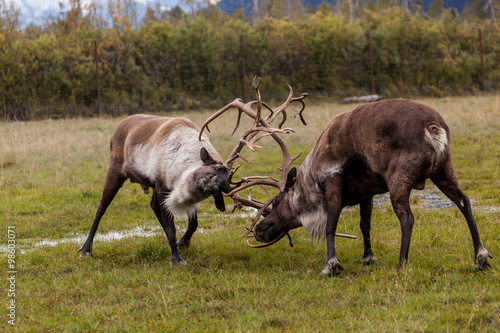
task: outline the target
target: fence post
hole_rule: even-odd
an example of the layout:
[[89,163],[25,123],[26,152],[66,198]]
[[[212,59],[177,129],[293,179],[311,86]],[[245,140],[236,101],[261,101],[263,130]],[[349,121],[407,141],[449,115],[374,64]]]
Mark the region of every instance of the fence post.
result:
[[482,91],[484,91],[486,90],[485,79],[484,67],[483,52],[482,33],[481,29],[478,29],[479,39],[480,55],[481,69],[482,87]]
[[99,119],[102,115],[101,108],[101,103],[100,84],[99,74],[98,59],[97,46],[97,42],[95,39],[94,44],[94,54],[96,69],[96,73],[97,91],[98,103],[98,107]]
[[374,81],[373,64],[372,53],[371,40],[370,31],[367,31],[366,34],[368,44],[369,60],[370,71],[371,85],[371,93],[374,94],[375,94],[375,85]]

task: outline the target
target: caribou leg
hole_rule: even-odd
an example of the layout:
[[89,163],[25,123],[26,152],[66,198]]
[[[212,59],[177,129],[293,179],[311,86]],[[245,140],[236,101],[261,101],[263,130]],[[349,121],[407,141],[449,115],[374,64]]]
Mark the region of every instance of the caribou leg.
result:
[[[460,190],[458,181],[455,175],[446,175],[446,174],[440,177],[432,177],[431,179],[440,190],[451,200],[457,205],[466,220],[472,237],[475,254],[475,269],[484,269],[490,266],[489,259],[493,257],[488,252],[483,246],[481,242],[476,222],[472,212],[472,210],[469,198]],[[447,170],[453,170],[453,168],[445,168],[445,174]]]
[[361,215],[360,228],[363,234],[364,248],[364,253],[362,263],[363,266],[372,264],[377,262],[377,259],[374,255],[371,246],[370,232],[371,228],[371,219],[373,204],[373,197],[369,197],[371,198],[363,199],[360,203],[360,217]]
[[172,262],[177,265],[187,265],[183,258],[179,254],[177,245],[176,234],[173,215],[160,204],[165,200],[166,195],[165,192],[160,191],[156,188],[153,192],[151,203],[151,207],[165,232],[167,236],[171,250],[172,254]]
[[325,190],[327,218],[326,232],[327,252],[327,256],[323,270],[321,271],[321,275],[328,276],[339,274],[343,269],[336,256],[335,249],[335,235],[340,214],[342,207],[341,196],[342,198],[342,177],[339,175],[333,175],[325,180]]
[[414,217],[411,211],[409,203],[409,199],[412,187],[412,183],[403,173],[398,175],[393,175],[389,184],[389,192],[392,205],[395,213],[400,221],[402,238],[401,240],[400,255],[398,269],[404,267],[408,261],[408,256],[414,222]]
[[119,175],[113,170],[109,169],[107,173],[104,187],[101,199],[99,202],[98,206],[88,237],[86,241],[79,250],[81,257],[88,256],[92,255],[92,246],[94,237],[101,219],[117,193],[122,186],[126,179],[126,178]]
[[197,213],[196,211],[193,215],[188,217],[188,227],[185,233],[178,242],[177,244],[179,248],[185,248],[189,247],[191,238],[194,233],[197,229],[198,226]]

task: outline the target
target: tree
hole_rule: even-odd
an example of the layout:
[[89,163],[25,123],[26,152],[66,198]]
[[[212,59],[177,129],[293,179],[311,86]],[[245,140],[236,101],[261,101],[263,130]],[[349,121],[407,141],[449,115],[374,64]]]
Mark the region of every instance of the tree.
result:
[[412,1],[410,6],[410,10],[413,14],[417,14],[421,15],[425,14],[425,9],[424,11],[425,4],[423,0],[416,0]]
[[124,10],[124,12],[128,19],[130,23],[132,28],[137,29],[138,27],[138,18],[137,5],[136,1],[132,0],[122,0],[122,6]]
[[429,16],[435,18],[439,18],[443,12],[443,0],[434,0],[430,5],[428,11]]
[[478,19],[482,20],[487,18],[487,14],[485,10],[483,0],[470,0],[470,4],[465,3],[467,4],[464,5],[463,16],[464,17],[466,21],[475,21],[473,20]]
[[6,3],[5,0],[0,0],[0,43],[4,41],[10,42],[18,32],[20,27],[20,7],[13,2]]
[[393,0],[377,0],[376,3],[375,8],[378,10],[380,10],[388,8],[393,7],[395,4]]
[[257,0],[252,0],[252,23],[255,27],[256,25],[260,19],[260,14],[259,1]]
[[495,14],[495,10],[493,2],[493,0],[486,0],[486,11],[488,12],[491,21],[494,26],[497,27],[497,24]]
[[407,10],[409,10],[408,1],[409,0],[402,0],[402,9],[406,11]]
[[159,22],[160,20],[158,16],[156,11],[148,5],[145,13],[143,19],[144,24],[155,23]]
[[91,23],[94,27],[101,30],[108,26],[108,24],[102,13],[102,5],[94,0],[92,0],[92,1],[87,7],[88,12],[87,16]]
[[63,33],[68,34],[77,29],[80,23],[82,16],[82,10],[80,0],[69,0],[70,7],[68,11],[64,12],[64,3],[60,2],[59,4],[61,12],[61,18],[58,18],[57,21],[58,26],[62,29]]
[[324,1],[318,6],[317,10],[317,14],[318,13],[325,16],[329,14],[331,11],[330,5],[325,1]]

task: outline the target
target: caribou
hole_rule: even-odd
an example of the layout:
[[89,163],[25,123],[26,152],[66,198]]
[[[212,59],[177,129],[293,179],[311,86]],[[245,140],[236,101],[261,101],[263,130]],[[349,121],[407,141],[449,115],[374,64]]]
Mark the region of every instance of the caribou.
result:
[[[232,164],[237,157],[247,161],[240,155],[242,147],[247,146],[252,150],[256,147],[255,142],[266,136],[272,136],[281,148],[283,155],[282,179],[278,180],[263,176],[245,177],[234,183],[227,195],[235,201],[235,207],[250,206],[260,209],[250,227],[242,237],[253,237],[262,244],[251,246],[256,247],[270,246],[288,234],[292,246],[288,231],[303,226],[316,239],[326,238],[327,256],[321,275],[330,276],[340,273],[343,269],[335,254],[335,236],[356,237],[336,233],[339,216],[344,207],[360,205],[360,227],[365,247],[361,265],[368,265],[377,262],[371,246],[370,230],[374,195],[389,192],[393,209],[400,222],[402,235],[398,268],[403,268],[407,264],[414,219],[409,202],[412,189],[422,190],[425,186],[425,181],[430,178],[439,189],[457,205],[466,220],[472,237],[475,254],[475,267],[480,270],[489,267],[491,256],[482,245],[469,198],[461,191],[451,157],[449,128],[438,112],[428,106],[404,99],[387,100],[362,105],[353,110],[334,117],[320,136],[316,144],[298,170],[290,165],[299,157],[291,157],[285,143],[278,134],[292,132],[291,128],[282,131],[281,127],[286,119],[285,109],[291,102],[298,101],[303,105],[298,114],[305,125],[302,115],[305,95],[293,98],[292,88],[286,102],[274,111],[260,100],[259,83],[253,79],[257,100],[246,104],[236,100],[214,114],[201,126],[200,137],[207,125],[231,107],[240,109],[235,131],[243,112],[255,120],[253,126],[245,132],[225,164],[230,170],[230,180],[239,167],[233,168]],[[266,203],[240,196],[238,192],[253,186],[278,188],[280,192],[273,198],[266,189],[269,199]],[[278,128],[271,128],[270,123],[281,111],[284,117]],[[263,105],[271,112],[267,117],[261,118],[261,109]],[[251,109],[251,105],[257,105],[257,113]],[[254,138],[259,131],[265,133]],[[261,216],[265,218],[258,223]]]
[[265,219],[255,227],[254,236],[257,241],[268,242],[275,239],[288,230],[303,226],[316,238],[325,237],[327,245],[327,257],[321,275],[334,275],[343,270],[335,254],[335,233],[341,210],[347,206],[360,205],[360,226],[364,241],[363,266],[377,261],[371,248],[370,229],[374,195],[389,192],[392,207],[400,222],[402,235],[399,262],[400,268],[407,264],[414,219],[408,200],[412,189],[422,190],[428,177],[450,199],[457,205],[466,220],[472,237],[475,253],[475,268],[482,269],[488,267],[491,256],[482,245],[469,198],[461,191],[451,157],[449,128],[441,116],[430,107],[406,99],[397,99],[366,104],[335,117],[320,136],[315,146],[305,159],[298,172],[294,168],[289,171],[285,188],[273,202],[273,209]]
[[[145,193],[149,195],[149,188],[153,189],[151,207],[167,236],[172,254],[172,262],[177,265],[187,265],[186,261],[179,255],[178,247],[189,247],[191,237],[198,227],[197,210],[200,202],[213,195],[216,208],[225,212],[223,192],[229,190],[228,170],[223,164],[220,156],[205,134],[198,140],[199,127],[189,119],[163,117],[141,114],[126,117],[118,124],[112,135],[110,143],[110,161],[100,202],[87,239],[79,251],[82,256],[92,255],[93,240],[101,219],[117,193],[127,179],[140,184]],[[177,242],[174,216],[181,216],[188,215],[188,227],[182,238]]]

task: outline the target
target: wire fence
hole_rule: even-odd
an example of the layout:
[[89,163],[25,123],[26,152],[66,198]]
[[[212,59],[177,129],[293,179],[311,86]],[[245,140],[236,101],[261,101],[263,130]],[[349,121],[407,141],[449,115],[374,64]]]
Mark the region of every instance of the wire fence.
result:
[[[267,100],[280,100],[289,93],[284,84],[288,83],[298,92],[309,92],[311,100],[339,101],[348,96],[378,94],[383,98],[469,94],[481,92],[497,92],[500,88],[500,51],[495,38],[484,38],[485,34],[480,28],[475,36],[469,35],[456,46],[452,41],[444,39],[434,44],[430,38],[426,39],[416,34],[409,34],[402,31],[392,35],[380,30],[370,30],[346,37],[333,34],[300,38],[293,35],[273,37],[270,32],[265,40],[246,30],[234,36],[235,31],[230,31],[231,41],[212,47],[210,53],[204,53],[207,45],[189,49],[184,54],[173,47],[158,55],[152,51],[142,50],[142,59],[132,54],[125,59],[112,58],[109,50],[105,54],[97,52],[99,41],[94,41],[89,49],[87,77],[88,87],[76,98],[73,87],[71,98],[43,98],[36,95],[28,101],[20,99],[9,103],[6,98],[8,91],[4,91],[1,115],[3,119],[20,120],[84,116],[91,117],[104,114],[114,116],[145,112],[151,113],[184,110],[215,109],[235,98],[252,99],[251,80],[255,74],[263,77],[263,90]],[[116,62],[124,64],[124,68],[117,70]],[[43,82],[38,88],[44,90]],[[44,76],[50,78],[50,73]]]

